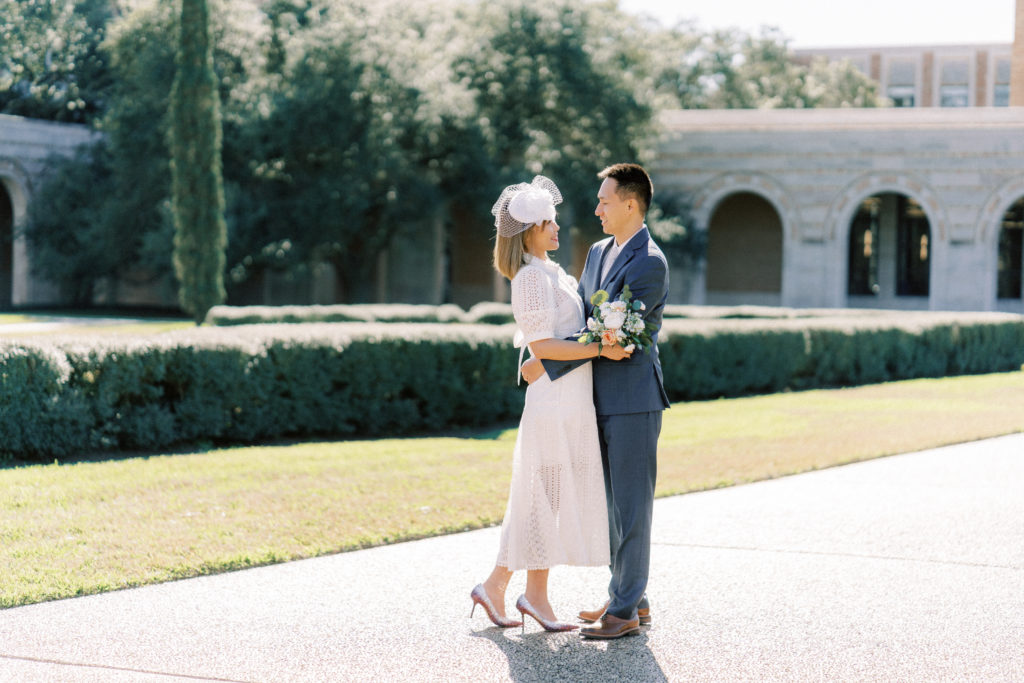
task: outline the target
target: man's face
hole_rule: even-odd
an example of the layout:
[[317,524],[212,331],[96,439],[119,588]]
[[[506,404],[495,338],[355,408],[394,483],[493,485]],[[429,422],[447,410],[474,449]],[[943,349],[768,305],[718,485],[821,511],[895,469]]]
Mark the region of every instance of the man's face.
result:
[[604,179],[598,191],[598,203],[594,213],[601,221],[603,232],[612,235],[620,235],[628,225],[635,209],[636,202],[633,198],[622,199],[617,192],[618,186],[617,181],[610,177]]

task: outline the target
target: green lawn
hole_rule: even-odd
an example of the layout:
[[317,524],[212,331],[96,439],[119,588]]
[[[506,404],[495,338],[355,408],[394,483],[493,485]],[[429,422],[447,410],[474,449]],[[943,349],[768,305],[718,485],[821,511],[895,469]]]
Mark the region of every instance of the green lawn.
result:
[[[365,547],[498,523],[504,510],[515,429],[505,429],[473,436],[307,443],[0,469],[0,608]],[[838,390],[824,390],[674,405],[666,414],[659,452],[659,496],[742,483],[892,454],[1024,430],[1024,372],[934,380],[918,380]]]
[[[0,333],[4,338],[21,338],[38,336],[61,335],[73,334],[77,337],[88,336],[115,335],[151,335],[178,329],[194,327],[195,323],[187,321],[163,320],[131,322],[109,324],[99,323],[82,324],[78,323],[71,323],[44,330],[5,330]],[[37,318],[27,318],[20,320],[4,320],[15,316],[0,316],[0,325],[4,324],[24,322],[50,322]]]
[[[23,323],[45,323],[60,322],[60,325],[43,330],[32,330],[6,329],[0,332],[3,338],[14,337],[18,338],[43,335],[60,335],[73,334],[77,336],[123,334],[140,335],[155,334],[176,329],[193,327],[194,323],[186,320],[163,318],[146,319],[120,316],[114,313],[96,312],[30,312],[26,313],[0,313],[0,325],[9,325]],[[122,318],[125,322],[115,322],[118,318]]]
[[0,325],[17,323],[30,322],[36,319],[35,317],[18,314],[0,314]]

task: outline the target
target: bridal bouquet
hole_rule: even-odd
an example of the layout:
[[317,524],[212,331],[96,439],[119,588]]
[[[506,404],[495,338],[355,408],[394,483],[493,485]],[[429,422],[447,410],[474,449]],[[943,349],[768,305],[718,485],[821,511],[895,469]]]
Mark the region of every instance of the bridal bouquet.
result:
[[594,293],[590,300],[594,307],[593,314],[587,321],[587,331],[580,336],[578,340],[582,345],[595,341],[608,346],[619,344],[628,352],[638,349],[643,352],[652,345],[651,333],[655,325],[646,323],[641,313],[647,308],[641,300],[633,300],[631,290],[625,285],[619,298],[614,301],[609,301],[609,293],[601,289]]

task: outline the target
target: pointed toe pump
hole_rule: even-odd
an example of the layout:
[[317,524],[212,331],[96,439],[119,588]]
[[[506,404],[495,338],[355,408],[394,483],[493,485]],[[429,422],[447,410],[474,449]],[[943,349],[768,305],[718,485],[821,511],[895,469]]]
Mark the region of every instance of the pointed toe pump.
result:
[[580,628],[576,625],[557,621],[550,621],[543,617],[529,602],[523,594],[518,599],[516,605],[517,610],[523,615],[523,631],[525,634],[525,616],[528,615],[534,618],[546,631],[555,632],[571,631]]
[[490,600],[484,588],[483,584],[478,584],[471,592],[470,596],[473,603],[470,616],[472,618],[476,605],[481,605],[492,622],[497,626],[503,628],[507,628],[522,625],[522,621],[499,615]]

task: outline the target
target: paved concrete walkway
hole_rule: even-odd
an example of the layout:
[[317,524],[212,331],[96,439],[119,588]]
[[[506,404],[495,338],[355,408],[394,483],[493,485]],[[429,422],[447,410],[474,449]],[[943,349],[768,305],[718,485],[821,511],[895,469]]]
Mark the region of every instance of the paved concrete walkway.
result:
[[[498,542],[497,528],[174,583],[0,611],[0,681],[677,681],[788,680],[839,681],[1024,681],[1024,434],[883,459],[755,484],[660,500],[656,503],[651,596],[653,623],[638,636],[610,642],[584,642],[575,634],[546,634],[532,621],[525,632],[492,628],[480,610],[469,620],[469,590],[488,573]],[[555,611],[564,617],[602,602],[607,570],[558,568],[551,573]],[[525,580],[517,575],[507,595],[510,609]]]

